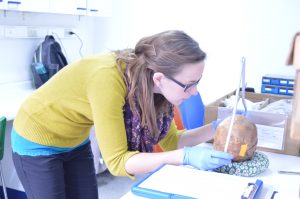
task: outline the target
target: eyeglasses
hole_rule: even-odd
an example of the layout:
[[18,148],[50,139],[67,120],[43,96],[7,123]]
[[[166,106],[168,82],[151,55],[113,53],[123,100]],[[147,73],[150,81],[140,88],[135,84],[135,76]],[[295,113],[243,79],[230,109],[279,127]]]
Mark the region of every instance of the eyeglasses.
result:
[[197,85],[201,79],[201,78],[195,82],[188,84],[184,84],[182,83],[170,76],[165,75],[167,78],[171,80],[184,89],[184,93],[185,92],[189,89],[195,86],[197,86]]

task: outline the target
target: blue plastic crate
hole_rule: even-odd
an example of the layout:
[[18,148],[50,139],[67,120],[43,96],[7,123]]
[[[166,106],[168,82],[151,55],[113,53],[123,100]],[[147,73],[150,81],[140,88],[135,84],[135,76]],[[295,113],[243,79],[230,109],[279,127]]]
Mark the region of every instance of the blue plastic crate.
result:
[[293,88],[289,87],[279,87],[278,90],[278,94],[283,95],[293,96],[294,92]]
[[262,85],[261,88],[261,93],[264,93],[277,94],[279,93],[279,88],[275,86],[269,85]]
[[288,80],[287,86],[292,87],[294,86],[295,80],[294,79],[292,80]]
[[261,88],[261,93],[268,93],[273,94],[284,95],[293,96],[294,92],[292,87],[282,86],[265,85],[262,85]]
[[294,77],[287,76],[273,75],[266,75],[262,77],[262,84],[265,85],[269,85],[284,86],[293,87],[294,85]]
[[294,94],[294,89],[292,88],[288,88],[286,94],[287,95],[293,96]]
[[[282,83],[280,82],[284,80],[281,79],[271,78],[270,80],[270,84],[273,85],[282,85],[279,83]],[[285,85],[286,85],[286,84],[285,83]]]
[[263,75],[262,80],[262,84],[271,84],[271,79],[267,77],[264,77]]
[[278,90],[278,94],[285,95],[287,94],[287,89],[285,88],[279,88]]

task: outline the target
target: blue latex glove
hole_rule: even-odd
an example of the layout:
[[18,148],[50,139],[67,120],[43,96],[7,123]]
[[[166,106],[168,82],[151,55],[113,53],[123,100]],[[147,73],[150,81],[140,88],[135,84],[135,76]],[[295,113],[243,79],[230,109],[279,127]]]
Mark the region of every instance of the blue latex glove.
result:
[[219,125],[223,120],[224,119],[218,119],[216,120],[215,120],[212,122],[212,126],[215,131]]
[[246,111],[241,110],[237,110],[236,113],[237,115],[241,115],[247,117],[248,115],[248,111],[244,112]]
[[232,155],[228,153],[207,148],[198,146],[193,146],[195,147],[184,147],[184,153],[183,164],[186,165],[190,165],[198,169],[203,170],[210,170],[215,169],[222,166],[230,163],[233,158],[233,156]]

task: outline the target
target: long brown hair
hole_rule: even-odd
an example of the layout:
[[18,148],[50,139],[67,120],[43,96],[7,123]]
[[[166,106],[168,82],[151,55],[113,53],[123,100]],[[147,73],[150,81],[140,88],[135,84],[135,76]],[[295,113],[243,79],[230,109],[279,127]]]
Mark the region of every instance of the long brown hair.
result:
[[[184,32],[175,30],[170,30],[146,37],[142,38],[136,45],[134,50],[127,49],[125,50],[115,52],[117,57],[117,63],[120,71],[123,71],[124,64],[126,65],[125,74],[126,72],[128,82],[126,82],[129,87],[128,95],[127,96],[131,109],[139,115],[143,126],[147,125],[154,136],[159,135],[157,124],[157,116],[167,111],[168,106],[165,105],[170,103],[160,94],[154,94],[153,90],[154,84],[152,79],[154,72],[160,72],[169,76],[175,75],[183,69],[182,65],[199,62],[205,59],[206,55],[200,48],[198,43]],[[134,106],[135,97],[137,101],[137,107]]]

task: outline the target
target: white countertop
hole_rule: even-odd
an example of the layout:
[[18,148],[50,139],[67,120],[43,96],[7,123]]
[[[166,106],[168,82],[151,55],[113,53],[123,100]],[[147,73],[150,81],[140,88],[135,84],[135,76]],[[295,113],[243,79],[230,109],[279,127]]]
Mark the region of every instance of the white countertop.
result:
[[0,84],[0,116],[4,116],[6,117],[8,121],[14,119],[20,106],[23,102],[31,93],[35,91],[35,89],[32,85],[32,81],[25,81],[23,82]]
[[[279,170],[296,171],[300,172],[300,157],[280,154],[267,152],[263,152],[268,156],[270,163],[269,168],[263,173],[255,177],[249,178],[249,181],[253,180],[258,179],[262,180],[264,184],[261,192],[258,199],[270,199],[272,195],[273,191],[278,191],[274,198],[275,199],[300,199],[300,174],[297,175],[281,174],[278,173]],[[135,195],[130,191],[121,198],[123,199],[135,199],[144,198]],[[240,192],[242,190],[235,190]],[[240,177],[243,178],[245,177]]]

